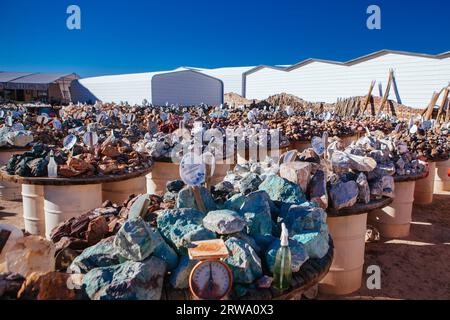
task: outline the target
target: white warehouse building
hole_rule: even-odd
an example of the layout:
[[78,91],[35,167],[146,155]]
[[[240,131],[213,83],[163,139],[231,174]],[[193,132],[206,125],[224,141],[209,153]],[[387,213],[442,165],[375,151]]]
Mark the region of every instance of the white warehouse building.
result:
[[158,105],[166,103],[184,105],[204,103],[214,105],[222,103],[224,93],[234,92],[247,98],[260,100],[279,93],[289,93],[312,102],[334,102],[339,98],[366,95],[370,84],[373,80],[378,83],[371,94],[382,96],[387,83],[389,70],[393,68],[397,92],[391,89],[389,98],[415,108],[422,108],[427,106],[434,91],[439,91],[450,82],[450,52],[437,55],[430,55],[387,50],[383,50],[346,62],[340,62],[315,59],[309,59],[290,66],[227,67],[210,69],[193,67],[182,67],[174,70],[133,74],[116,75],[85,78],[74,82],[71,89],[73,102],[85,102],[99,100],[106,102],[117,102],[126,101],[130,104],[140,104],[145,98],[148,102]]
[[408,106],[416,108],[423,108],[427,106],[434,91],[439,91],[450,83],[450,52],[437,55],[418,54],[394,51],[383,50],[345,63],[314,59],[309,59],[286,68],[266,66],[260,66],[245,72],[245,92],[244,96],[248,99],[264,99],[271,95],[278,94],[283,92],[295,95],[308,101],[317,102],[335,102],[338,98],[367,95],[371,81],[374,80],[378,83],[371,94],[382,96],[387,84],[389,69],[393,69],[396,85],[398,89],[398,100],[394,90],[390,91],[389,98],[400,102]]

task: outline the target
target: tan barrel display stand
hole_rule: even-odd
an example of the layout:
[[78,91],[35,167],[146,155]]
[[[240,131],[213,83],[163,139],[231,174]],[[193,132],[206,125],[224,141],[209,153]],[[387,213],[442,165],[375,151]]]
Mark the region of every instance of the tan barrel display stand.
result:
[[110,200],[114,203],[120,204],[127,200],[129,196],[133,194],[136,195],[146,193],[146,180],[145,176],[138,177],[122,181],[105,183],[102,184],[102,197],[103,201]]
[[392,203],[384,208],[371,211],[368,217],[368,223],[376,227],[382,237],[391,238],[403,238],[409,236],[412,217],[412,210],[414,198],[414,193],[416,181],[424,178],[423,174],[413,176],[398,176],[394,177],[395,183],[395,197]]
[[364,260],[367,213],[373,210],[384,207],[393,201],[389,198],[383,198],[379,200],[373,200],[368,204],[356,204],[351,207],[342,209],[338,211],[332,209],[328,209],[327,224],[334,243],[334,256],[332,264],[328,273],[325,277],[319,284],[319,291],[326,294],[343,295],[351,293],[359,289],[361,285]]
[[434,186],[434,192],[450,191],[450,178],[448,175],[448,171],[450,167],[450,159],[446,159],[448,160],[441,161],[437,161],[436,164],[436,168]]
[[[0,198],[4,200],[8,200],[8,201],[21,199],[21,187],[19,184],[6,181],[0,181]],[[17,154],[21,154],[31,149],[28,147],[26,148],[12,148],[0,149],[0,167],[6,165],[9,160],[13,155]]]
[[423,179],[416,181],[415,187],[414,198],[414,204],[428,204],[432,203],[433,199],[434,188],[436,168],[436,162],[429,162],[429,171],[427,176]]
[[265,149],[257,148],[249,149],[251,148],[239,149],[236,150],[236,164],[244,164],[250,162],[261,162],[265,160],[267,156],[271,158],[277,163],[281,155],[290,149],[291,144],[286,146],[275,149]]
[[22,196],[24,205],[23,212],[25,226],[25,230],[31,234],[44,235],[48,238],[53,228],[63,221],[80,215],[90,210],[100,207],[103,201],[102,196],[102,184],[106,183],[119,182],[143,176],[151,170],[151,168],[147,168],[130,173],[119,175],[110,175],[83,177],[65,178],[31,177],[22,177],[15,175],[9,175],[4,171],[0,171],[1,179],[11,182],[22,184]]
[[[155,194],[161,196],[166,192],[166,185],[169,181],[181,179],[179,173],[179,165],[178,163],[155,161],[152,167],[152,171],[146,175],[146,189],[148,194]],[[227,159],[220,163],[216,163],[214,173],[211,179],[211,185],[221,182],[226,175],[228,171],[233,169],[234,165],[233,161],[231,159]]]

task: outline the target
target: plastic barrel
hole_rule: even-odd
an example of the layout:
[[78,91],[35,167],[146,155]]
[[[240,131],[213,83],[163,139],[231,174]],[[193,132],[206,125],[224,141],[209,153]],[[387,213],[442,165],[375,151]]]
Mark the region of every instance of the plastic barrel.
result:
[[381,209],[374,210],[369,213],[368,218],[369,223],[378,229],[382,237],[393,238],[403,238],[409,236],[414,197],[415,181],[409,181],[405,182],[395,182],[395,197],[393,202],[389,205]]
[[415,187],[414,198],[414,204],[428,204],[432,203],[433,199],[434,188],[436,168],[436,162],[429,162],[429,173],[427,177],[423,179],[416,181]]
[[25,231],[33,235],[45,236],[45,225],[44,202],[44,187],[39,185],[31,185],[23,184],[21,188],[22,189],[23,209],[23,214]]
[[175,163],[165,162],[155,162],[150,173],[146,175],[146,188],[148,194],[154,194],[162,196],[166,191],[166,183],[169,181],[176,180],[180,179],[179,172],[179,164]]
[[448,175],[448,171],[450,167],[450,158],[449,160],[436,162],[436,168],[434,186],[434,192],[450,191],[450,178]]
[[328,273],[325,277],[319,284],[319,290],[326,294],[343,295],[351,293],[357,290],[361,287],[362,276],[364,260],[367,213],[355,215],[338,217],[328,217],[327,221],[330,233],[333,239],[334,245],[334,256],[332,264]]
[[127,200],[129,196],[133,194],[136,195],[146,193],[146,180],[145,176],[141,176],[135,178],[116,182],[104,183],[102,185],[102,197],[103,201],[110,200],[114,203],[120,204]]
[[102,202],[102,189],[101,184],[90,184],[86,185],[68,185],[56,186],[48,185],[44,186],[44,204],[45,224],[46,236],[48,239],[52,230],[60,223],[69,219],[80,215],[88,211],[101,206]]
[[[15,183],[6,181],[0,181],[0,198],[4,200],[17,200],[21,199],[21,188],[20,184]],[[15,154],[20,154],[24,152],[25,152],[25,150],[23,151],[1,151],[0,154],[0,166],[2,166],[6,165],[10,158]]]

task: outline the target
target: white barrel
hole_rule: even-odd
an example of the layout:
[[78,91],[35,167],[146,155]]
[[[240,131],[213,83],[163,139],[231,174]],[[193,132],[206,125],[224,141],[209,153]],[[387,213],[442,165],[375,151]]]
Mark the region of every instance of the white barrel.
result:
[[101,206],[102,202],[102,189],[101,184],[90,184],[86,185],[64,185],[58,186],[48,185],[44,186],[44,204],[45,222],[46,236],[48,239],[52,230],[60,223],[69,219],[80,215],[88,211]]
[[146,188],[148,194],[154,194],[162,196],[166,191],[166,185],[168,181],[176,180],[180,179],[179,172],[179,164],[175,163],[165,162],[155,162],[150,173],[146,175]]
[[102,195],[103,201],[110,200],[114,203],[121,204],[132,194],[136,195],[146,193],[146,180],[145,176],[141,176],[135,178],[116,182],[102,183]]
[[40,185],[33,185],[23,184],[22,187],[23,211],[23,215],[25,231],[33,235],[45,236],[45,226],[44,203],[44,187]]
[[382,237],[391,238],[403,238],[409,236],[414,197],[415,181],[408,181],[404,182],[395,182],[395,197],[392,203],[386,207],[369,212],[368,220],[370,224],[376,227]]
[[416,181],[415,185],[414,200],[414,204],[428,204],[432,203],[433,199],[435,174],[436,172],[436,162],[429,162],[429,172],[427,177],[423,179]]
[[[21,188],[20,184],[15,183],[7,181],[0,181],[0,198],[8,201],[21,199]],[[20,154],[26,151],[6,151],[0,151],[0,166],[6,165],[10,158],[15,154]]]
[[436,163],[436,169],[434,185],[434,192],[450,191],[450,178],[448,175],[448,171],[450,167],[450,159],[446,160],[448,161],[440,161]]
[[328,217],[327,221],[334,245],[334,255],[332,264],[328,273],[319,284],[319,291],[326,294],[343,295],[351,293],[357,290],[361,287],[362,276],[364,260],[367,213],[355,215],[338,217]]

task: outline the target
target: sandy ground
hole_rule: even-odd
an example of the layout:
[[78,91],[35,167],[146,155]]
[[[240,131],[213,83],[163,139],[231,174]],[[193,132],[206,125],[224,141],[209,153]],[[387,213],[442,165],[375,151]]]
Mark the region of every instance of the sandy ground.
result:
[[323,295],[319,294],[318,299],[450,299],[450,192],[434,194],[433,204],[427,205],[415,205],[413,209],[411,230],[410,237],[402,239],[382,239],[376,243],[366,243],[364,271],[370,265],[378,265],[381,270],[381,290],[367,289],[366,282],[368,275],[363,272],[363,279],[361,289],[349,295],[340,297]]
[[[346,296],[328,296],[319,294],[318,299],[450,299],[450,192],[435,194],[433,203],[429,205],[415,205],[413,211],[413,222],[411,226],[411,235],[405,239],[382,239],[377,243],[367,243],[366,247],[364,271],[370,265],[378,265],[381,269],[381,290],[369,290],[366,286],[367,274],[363,273],[362,287],[358,291]],[[0,223],[10,223],[23,228],[22,205],[20,201],[0,201]]]

